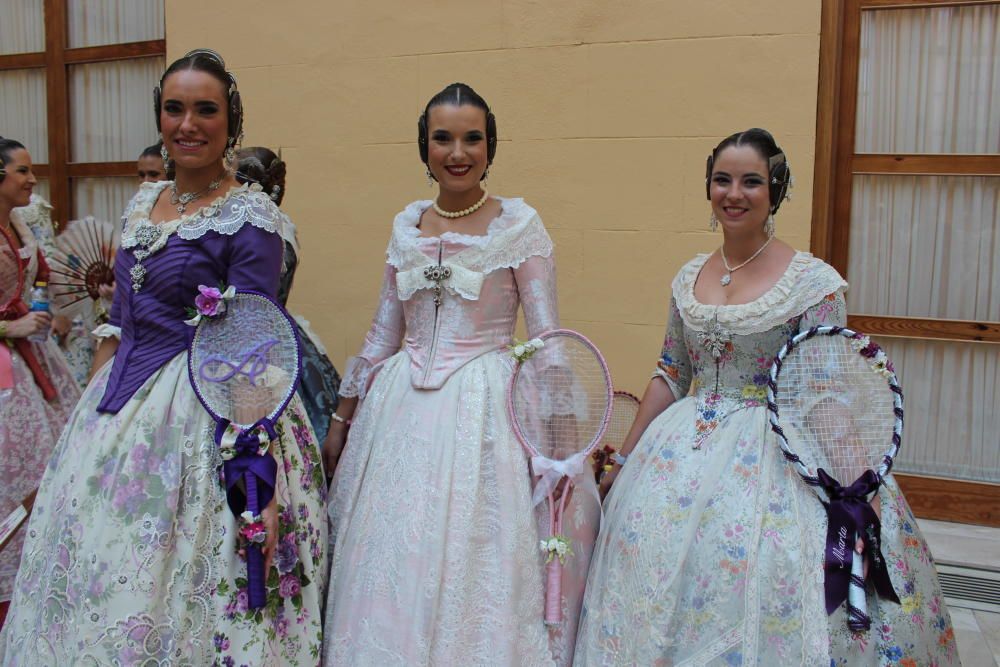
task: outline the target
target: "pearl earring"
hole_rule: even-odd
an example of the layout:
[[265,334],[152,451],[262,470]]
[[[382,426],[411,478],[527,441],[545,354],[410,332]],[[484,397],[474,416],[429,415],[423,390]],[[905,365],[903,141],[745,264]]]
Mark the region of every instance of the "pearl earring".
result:
[[717,228],[719,221],[713,210],[713,212],[710,214],[709,223],[709,227],[710,231],[715,232]]

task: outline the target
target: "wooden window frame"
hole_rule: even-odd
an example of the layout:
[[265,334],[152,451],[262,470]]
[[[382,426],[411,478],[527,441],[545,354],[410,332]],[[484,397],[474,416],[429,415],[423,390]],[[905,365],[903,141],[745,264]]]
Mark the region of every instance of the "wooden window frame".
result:
[[[1000,0],[822,0],[819,82],[817,101],[816,150],[811,237],[811,251],[828,262],[847,278],[850,224],[852,198],[853,176],[863,174],[978,175],[1000,176],[1000,154],[939,154],[933,155],[893,154],[854,154],[859,65],[861,16],[863,11],[1000,4]],[[915,513],[926,518],[1000,527],[1000,484],[896,473],[895,477],[905,493]],[[848,315],[849,325],[865,332],[883,336],[972,342],[989,345],[1000,344],[1000,322],[935,319],[873,315]]]
[[44,68],[46,72],[48,162],[34,165],[36,175],[48,179],[50,188],[50,201],[57,213],[58,218],[67,220],[72,216],[73,206],[71,180],[75,178],[136,176],[135,160],[108,162],[70,162],[70,109],[68,68],[72,65],[153,57],[166,55],[166,43],[164,39],[77,48],[68,48],[68,21],[67,0],[44,0],[45,52],[0,55],[0,70]]

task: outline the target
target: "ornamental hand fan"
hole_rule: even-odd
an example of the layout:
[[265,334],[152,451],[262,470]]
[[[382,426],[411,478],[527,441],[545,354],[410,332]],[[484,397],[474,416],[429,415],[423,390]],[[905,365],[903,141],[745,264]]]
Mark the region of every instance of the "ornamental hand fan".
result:
[[597,348],[581,334],[567,330],[554,330],[541,335],[538,339],[514,347],[514,353],[519,362],[513,374],[508,395],[508,409],[515,434],[530,457],[532,474],[537,477],[532,498],[535,505],[548,497],[550,537],[541,543],[547,555],[547,579],[545,605],[545,623],[558,624],[562,621],[561,598],[562,561],[573,553],[568,540],[562,533],[562,517],[575,480],[591,473],[589,458],[604,434],[611,416],[612,385],[607,365]]
[[866,337],[843,327],[818,326],[798,334],[783,347],[772,365],[768,390],[769,419],[786,459],[791,462],[804,481],[819,495],[829,517],[825,551],[825,594],[828,614],[847,600],[848,627],[856,632],[870,629],[871,621],[867,614],[863,556],[855,552],[855,541],[862,538],[870,565],[869,576],[878,595],[898,603],[880,548],[880,521],[870,503],[891,466],[900,446],[903,420],[902,394],[892,366],[883,351]]
[[[300,351],[296,330],[288,314],[267,296],[255,292],[235,290],[235,295],[220,302],[224,307],[221,314],[201,316],[190,346],[189,371],[191,382],[200,400],[217,424],[214,438],[221,448],[228,505],[237,518],[249,513],[252,524],[259,524],[259,516],[274,496],[277,464],[269,445],[276,436],[275,425],[294,393],[299,379]],[[264,561],[261,546],[265,537],[259,531],[247,547],[249,605],[253,608],[263,607],[266,599]]]
[[99,299],[99,285],[112,283],[114,279],[113,265],[118,243],[114,223],[99,221],[89,216],[81,220],[72,221],[56,239],[56,252],[49,258],[51,277],[49,286],[53,304],[69,315],[83,314],[84,310]]

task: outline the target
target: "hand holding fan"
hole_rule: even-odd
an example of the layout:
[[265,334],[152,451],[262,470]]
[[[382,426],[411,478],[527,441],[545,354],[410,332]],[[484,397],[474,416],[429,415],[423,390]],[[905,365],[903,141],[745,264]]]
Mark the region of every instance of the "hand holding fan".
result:
[[274,497],[278,464],[269,449],[272,440],[276,438],[275,424],[294,394],[299,379],[300,353],[298,337],[292,320],[279,305],[263,294],[230,289],[224,291],[200,286],[197,315],[186,323],[197,326],[190,346],[189,373],[192,384],[202,404],[217,423],[215,438],[221,449],[228,504],[233,513],[245,522],[240,532],[247,540],[248,589],[249,607],[264,607],[266,596],[263,546],[268,539],[276,539],[277,535],[267,536],[260,514]]
[[856,540],[863,539],[871,567],[870,577],[878,594],[898,603],[880,549],[880,521],[869,503],[891,467],[900,445],[903,421],[902,394],[891,363],[881,349],[866,337],[843,327],[819,326],[797,334],[781,349],[772,366],[768,388],[768,409],[772,428],[787,459],[824,504],[829,519],[825,552],[825,594],[828,614],[848,600],[848,626],[854,631],[868,630],[871,622],[867,614],[863,557],[854,550]]
[[55,240],[56,252],[49,258],[51,275],[50,289],[54,305],[69,315],[81,314],[83,309],[100,298],[99,287],[103,284],[111,284],[114,280],[113,264],[118,245],[114,223],[99,221],[89,216],[83,219],[70,222],[65,229]]
[[568,539],[562,533],[562,517],[575,479],[591,474],[589,459],[605,431],[611,416],[612,385],[607,365],[597,348],[581,334],[567,330],[552,330],[527,343],[515,345],[513,351],[518,363],[512,376],[508,396],[508,409],[515,434],[530,457],[532,474],[537,477],[533,495],[535,505],[548,497],[550,537],[541,543],[547,555],[547,578],[544,622],[557,625],[562,620],[561,599],[562,561],[572,553]]

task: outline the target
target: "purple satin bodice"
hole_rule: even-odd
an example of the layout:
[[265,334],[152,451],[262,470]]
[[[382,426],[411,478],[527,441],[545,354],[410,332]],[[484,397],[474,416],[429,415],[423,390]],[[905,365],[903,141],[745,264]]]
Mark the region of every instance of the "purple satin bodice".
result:
[[[221,213],[215,211],[217,220],[206,226],[203,219],[183,223],[167,239],[165,244],[141,261],[147,271],[138,291],[133,289],[132,269],[137,262],[134,249],[120,248],[115,261],[116,291],[109,324],[121,328],[121,337],[105,393],[97,408],[99,412],[117,413],[151,375],[187,347],[193,328],[183,323],[189,316],[185,310],[193,306],[199,285],[216,286],[222,285],[261,292],[272,297],[276,295],[282,262],[283,242],[277,231],[278,210],[264,194],[245,189],[235,189],[220,203]],[[128,226],[148,220],[148,213],[161,190],[161,186],[141,189],[126,212]],[[250,204],[254,207],[252,225],[249,216],[241,225],[237,219]],[[272,208],[274,224],[269,225],[265,217]]]

